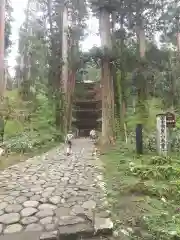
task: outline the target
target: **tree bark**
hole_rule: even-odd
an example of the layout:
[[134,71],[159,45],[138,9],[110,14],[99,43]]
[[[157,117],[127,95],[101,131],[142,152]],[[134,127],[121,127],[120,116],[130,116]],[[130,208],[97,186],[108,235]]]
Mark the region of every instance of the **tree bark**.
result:
[[137,36],[138,42],[139,52],[139,56],[141,60],[145,57],[145,46],[146,48],[145,41],[145,33],[142,25],[138,25],[140,26],[137,26]]
[[30,53],[29,48],[30,48],[29,44],[28,37],[31,36],[31,30],[29,26],[29,22],[30,8],[30,0],[28,0],[27,5],[26,22],[26,42],[23,51],[23,77],[21,85],[21,89],[22,89],[21,93],[23,100],[29,100],[30,94]]
[[[177,48],[178,58],[180,58],[180,24],[179,19],[180,21],[180,15],[179,10],[178,10],[177,11],[175,18],[176,16],[176,32],[177,36],[176,34],[177,42]],[[177,7],[178,8],[176,9],[180,9],[178,7],[178,2],[180,1],[176,0],[175,3]]]
[[68,100],[67,105],[68,103],[67,118],[67,129],[69,130],[71,129],[72,121],[72,111],[73,99],[75,84],[75,71],[71,70],[69,71],[68,84]]
[[63,25],[62,29],[63,27],[62,40],[62,58],[63,62],[62,73],[62,77],[64,92],[67,93],[68,71],[68,11],[66,6],[64,6],[63,15]]
[[[51,53],[49,61],[50,69],[48,83],[49,81],[49,87],[51,88],[50,92],[53,92],[50,94],[55,96],[55,121],[57,130],[60,130],[62,134],[64,131],[64,101],[62,91],[61,76],[62,78],[61,65],[59,69],[57,66],[59,66],[56,60],[57,55],[56,48],[55,40],[54,39],[55,35],[53,27],[52,10],[52,0],[48,0],[47,2],[48,14],[50,30]],[[62,14],[60,9],[59,14],[59,18],[58,27],[62,29]],[[60,46],[60,58],[59,56],[60,60],[62,56],[62,46]]]
[[4,59],[5,43],[5,39],[4,41],[5,37],[5,0],[1,0],[0,3],[0,97],[3,97],[5,89],[4,76]]
[[137,73],[137,80],[136,78],[137,86],[137,99],[136,110],[138,117],[138,122],[136,126],[136,150],[137,154],[143,154],[143,125],[145,118],[146,108],[145,101],[147,96],[146,95],[146,83],[147,79],[144,74],[145,72],[145,53],[146,49],[145,34],[143,23],[142,12],[143,10],[139,4],[137,4],[136,15],[136,30],[138,47],[139,67]]
[[[110,143],[112,138],[114,135],[114,97],[113,80],[111,74],[110,63],[110,59],[108,55],[107,55],[103,57],[101,64],[102,64],[101,69],[101,73],[102,95],[102,144],[105,145]],[[110,15],[109,14],[106,10],[107,9],[101,9],[100,14],[99,26],[100,28],[100,34],[102,47],[107,50],[110,51],[112,50],[111,33]]]
[[121,105],[120,114],[121,126],[121,130],[122,134],[121,134],[123,139],[126,139],[127,134],[126,131],[125,115],[126,113],[126,104],[125,87],[126,74],[125,71],[125,66],[123,61],[124,57],[124,46],[125,48],[124,42],[125,38],[124,27],[124,15],[122,14],[120,19],[121,33],[121,38],[120,43],[121,49],[121,60],[120,67],[121,72],[120,87],[121,92],[120,96],[121,100],[120,99]]
[[70,129],[68,129],[69,111],[70,106],[69,105],[69,94],[70,94],[68,90],[68,10],[66,5],[65,5],[63,10],[62,25],[62,59],[63,61],[61,81],[62,79],[62,88],[64,96],[65,105],[64,106],[64,122],[65,132],[66,132]]

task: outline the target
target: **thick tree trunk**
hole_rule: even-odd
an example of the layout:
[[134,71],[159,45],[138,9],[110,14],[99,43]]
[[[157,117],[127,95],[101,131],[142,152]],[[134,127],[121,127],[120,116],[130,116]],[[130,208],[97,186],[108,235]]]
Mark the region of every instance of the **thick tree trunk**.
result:
[[[49,20],[50,36],[50,45],[51,53],[49,55],[49,64],[50,68],[48,77],[49,93],[49,98],[52,99],[52,94],[54,89],[55,90],[57,86],[58,85],[53,83],[55,82],[51,80],[55,78],[55,75],[54,61],[55,56],[54,56],[56,49],[55,50],[54,33],[53,27],[52,14],[52,1],[50,0],[48,0],[47,3],[48,16]],[[59,89],[59,86],[58,87]]]
[[[109,144],[111,140],[114,135],[114,95],[113,80],[111,74],[110,64],[110,60],[108,56],[104,56],[102,60],[101,72],[102,95],[102,144],[104,145]],[[99,25],[100,29],[100,34],[102,47],[105,49],[110,50],[112,49],[111,36],[111,27],[109,13],[105,10],[107,9],[102,9],[101,8]]]
[[63,15],[63,25],[62,42],[62,58],[63,62],[62,71],[62,78],[64,90],[65,93],[67,93],[68,76],[68,11],[66,6],[64,6]]
[[[180,12],[178,11],[177,10],[176,21],[176,28],[177,34],[176,32],[177,36],[176,36],[177,38],[177,63],[179,67],[180,59]],[[178,76],[171,76],[173,77],[172,82],[173,96],[172,94],[173,98],[173,108],[176,104],[176,99],[175,95],[176,89],[175,90],[176,86],[176,82],[175,84],[176,79],[178,79]],[[178,0],[176,0],[176,3],[178,9]]]
[[23,100],[29,100],[30,96],[30,85],[31,87],[30,80],[30,50],[29,41],[27,39],[30,35],[31,37],[32,32],[29,26],[29,22],[30,6],[30,0],[28,0],[27,5],[26,25],[26,31],[27,29],[26,36],[26,42],[23,51],[23,77],[21,85],[21,95]]
[[[114,65],[112,63],[111,67],[111,71],[113,79],[114,96],[115,108],[115,124],[116,122],[115,128],[115,132],[116,136],[120,135],[121,132],[120,129],[121,109],[121,95],[120,82],[119,73]],[[117,13],[113,12],[111,14],[111,24],[112,40],[112,44],[114,45],[116,44],[115,31],[116,18],[116,14]]]
[[75,84],[75,75],[76,75],[75,71],[71,70],[69,72],[68,83],[69,81],[68,86],[68,98],[67,107],[68,105],[67,114],[68,118],[67,119],[67,129],[69,130],[71,129],[72,121],[72,113],[73,99]]
[[[50,30],[51,53],[49,61],[50,66],[49,79],[49,85],[51,94],[55,96],[55,118],[56,128],[61,131],[62,134],[64,131],[64,97],[63,97],[61,80],[62,76],[61,67],[61,65],[59,69],[59,64],[56,62],[57,56],[55,40],[55,35],[53,26],[53,22],[52,15],[53,15],[52,10],[52,0],[48,0],[47,2],[48,14]],[[60,10],[59,13],[59,19],[58,26],[61,30],[62,26],[62,14]],[[60,58],[61,60],[62,54],[62,46],[60,46]]]
[[65,103],[64,108],[64,128],[66,133],[68,130],[69,108],[69,99],[68,82],[68,10],[66,6],[65,5],[63,10],[62,25],[62,58],[63,62],[62,71],[62,88],[64,95],[64,99]]
[[142,61],[145,56],[145,46],[146,48],[145,41],[145,33],[143,27],[144,26],[137,26],[137,36],[138,42],[139,52],[139,56]]
[[[180,14],[179,9],[178,11],[177,9],[176,18],[176,32],[177,36],[176,34],[177,40],[177,45],[178,59],[180,56],[180,20],[179,22],[180,18]],[[180,1],[176,0],[175,1],[175,3],[176,5],[178,10],[178,3]]]
[[0,0],[0,97],[3,97],[5,89],[4,76],[4,51],[5,45],[4,41],[5,37],[5,0]]
[[67,112],[66,110],[67,116],[67,130],[69,130],[71,129],[72,121],[72,113],[73,101],[73,97],[74,93],[76,76],[77,66],[76,67],[78,52],[79,54],[79,40],[76,35],[77,27],[78,23],[77,22],[76,16],[72,13],[71,18],[71,30],[72,30],[68,40],[69,60],[68,78],[68,82],[67,87],[68,85],[67,94]]
[[136,110],[138,117],[138,123],[136,126],[136,150],[138,154],[142,154],[143,152],[143,125],[145,118],[146,108],[145,101],[147,96],[146,95],[146,84],[147,78],[146,80],[144,75],[145,69],[145,65],[144,61],[145,57],[145,46],[146,48],[145,39],[145,34],[143,26],[142,18],[141,14],[140,9],[139,9],[136,14],[137,14],[137,37],[138,45],[139,59],[139,63],[138,76],[136,80],[138,82],[137,87],[137,99]]
[[178,55],[180,55],[180,31],[178,32],[177,33],[177,45]]
[[126,140],[127,143],[127,136],[125,119],[126,111],[126,102],[125,85],[126,77],[125,66],[123,61],[124,57],[124,50],[125,46],[124,42],[125,38],[124,23],[124,16],[122,13],[120,21],[121,31],[121,43],[120,41],[121,47],[121,62],[120,67],[121,73],[120,88],[121,92],[120,96],[121,100],[120,99],[121,105],[120,116],[121,122],[121,126],[122,138]]

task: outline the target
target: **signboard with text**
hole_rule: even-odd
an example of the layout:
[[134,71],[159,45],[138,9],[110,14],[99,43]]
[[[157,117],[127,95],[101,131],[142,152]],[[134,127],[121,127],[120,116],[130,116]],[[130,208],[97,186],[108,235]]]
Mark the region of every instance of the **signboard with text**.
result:
[[172,112],[167,112],[166,115],[166,126],[170,128],[175,128],[176,123],[175,114],[171,113]]
[[166,115],[164,114],[159,114],[156,116],[156,120],[157,126],[156,124],[157,136],[157,149],[159,154],[162,155],[166,155],[167,153],[167,132],[166,128],[167,126],[166,119]]

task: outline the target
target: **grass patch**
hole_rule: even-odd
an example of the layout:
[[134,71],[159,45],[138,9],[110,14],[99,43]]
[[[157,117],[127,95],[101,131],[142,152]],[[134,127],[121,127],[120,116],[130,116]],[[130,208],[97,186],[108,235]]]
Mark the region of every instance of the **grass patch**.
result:
[[0,170],[4,170],[6,168],[10,166],[26,160],[37,155],[39,155],[45,153],[49,150],[61,144],[62,143],[56,142],[49,142],[47,143],[40,147],[42,148],[35,148],[33,151],[29,152],[21,153],[11,152],[10,155],[6,156],[1,156],[0,159]]
[[21,122],[20,122],[17,120],[8,120],[5,126],[5,136],[4,134],[5,139],[7,139],[18,134],[23,132],[24,131],[24,127]]
[[152,155],[154,154],[146,154],[140,157],[139,157],[128,148],[122,144],[121,147],[116,148],[107,153],[102,158],[104,165],[104,173],[106,181],[109,205],[118,235],[118,239],[136,239],[143,240],[147,239],[156,240],[171,240],[180,239],[180,209],[179,205],[180,193],[180,164],[176,156],[166,158]]

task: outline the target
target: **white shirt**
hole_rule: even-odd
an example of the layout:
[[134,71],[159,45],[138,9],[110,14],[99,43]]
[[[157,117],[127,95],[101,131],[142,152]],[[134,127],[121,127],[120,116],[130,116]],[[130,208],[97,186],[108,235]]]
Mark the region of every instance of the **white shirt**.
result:
[[90,136],[95,136],[96,135],[96,131],[95,130],[91,130],[90,132]]
[[70,140],[75,136],[73,134],[67,134],[65,141],[66,141],[66,142]]

